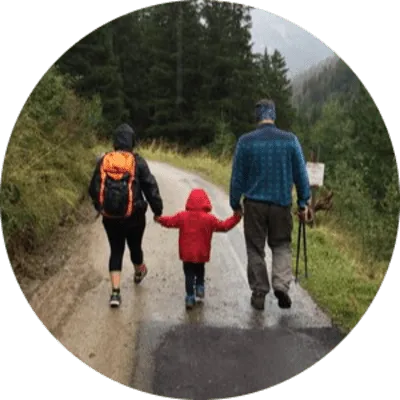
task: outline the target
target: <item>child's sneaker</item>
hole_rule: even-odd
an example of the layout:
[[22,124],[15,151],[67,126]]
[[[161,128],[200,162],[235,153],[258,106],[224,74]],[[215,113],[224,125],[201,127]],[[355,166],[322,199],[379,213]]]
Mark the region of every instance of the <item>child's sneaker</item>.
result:
[[110,306],[111,307],[115,308],[120,306],[121,302],[121,297],[120,292],[113,291],[110,298],[109,302]]
[[205,290],[204,285],[196,285],[196,296],[199,298],[204,298],[205,294]]
[[147,274],[148,271],[146,265],[144,264],[140,265],[142,266],[136,267],[135,265],[135,271],[134,280],[135,284],[139,284],[144,278]]
[[188,310],[193,308],[195,304],[196,300],[195,302],[195,296],[186,296],[185,300],[186,308],[187,310],[188,308]]

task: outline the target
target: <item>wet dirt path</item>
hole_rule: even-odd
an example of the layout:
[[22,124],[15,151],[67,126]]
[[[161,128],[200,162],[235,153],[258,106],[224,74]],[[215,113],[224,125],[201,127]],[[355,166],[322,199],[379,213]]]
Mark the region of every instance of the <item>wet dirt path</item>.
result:
[[[246,274],[246,257],[241,222],[232,232],[214,234],[211,262],[206,266],[206,299],[188,314],[184,307],[184,278],[177,247],[178,231],[165,229],[154,223],[149,210],[143,248],[149,273],[140,285],[133,284],[133,271],[127,249],[124,259],[121,289],[122,305],[118,310],[108,308],[109,282],[107,267],[109,248],[100,218],[85,228],[81,246],[67,261],[65,266],[34,294],[30,302],[41,321],[65,347],[86,364],[113,380],[140,390],[169,397],[194,398],[229,397],[261,390],[291,377],[311,366],[340,342],[341,337],[331,325],[330,321],[315,305],[305,291],[293,283],[291,289],[293,305],[290,310],[280,310],[273,295],[268,295],[264,313],[251,309]],[[208,191],[213,205],[213,212],[222,219],[231,214],[226,193],[195,175],[152,161],[150,167],[159,184],[164,203],[164,214],[168,215],[182,209],[192,187],[202,187]],[[270,254],[268,250],[267,259],[269,265]]]

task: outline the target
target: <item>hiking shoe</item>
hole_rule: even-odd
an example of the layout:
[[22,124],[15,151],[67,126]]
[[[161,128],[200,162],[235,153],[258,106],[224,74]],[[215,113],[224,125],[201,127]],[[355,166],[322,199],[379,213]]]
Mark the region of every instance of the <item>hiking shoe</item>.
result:
[[146,266],[147,265],[143,264],[139,267],[135,267],[135,271],[134,280],[135,284],[139,284],[144,278],[146,276],[148,271]]
[[251,304],[253,307],[254,308],[258,310],[264,310],[265,296],[265,294],[258,292],[253,292],[251,298]]
[[189,310],[193,308],[196,302],[195,300],[195,296],[186,296],[185,301],[186,309]]
[[286,309],[290,308],[292,303],[291,299],[288,294],[282,291],[278,290],[277,289],[274,293],[278,300],[278,306],[283,309]]
[[205,289],[203,285],[196,285],[196,296],[199,298],[204,298],[205,294]]
[[121,302],[121,296],[119,292],[112,292],[109,302],[110,306],[111,307],[115,308],[120,306]]

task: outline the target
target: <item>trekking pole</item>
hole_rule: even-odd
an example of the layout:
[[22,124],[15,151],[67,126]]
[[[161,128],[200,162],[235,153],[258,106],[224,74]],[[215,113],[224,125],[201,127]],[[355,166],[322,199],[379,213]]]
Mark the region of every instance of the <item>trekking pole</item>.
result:
[[298,280],[299,262],[300,253],[300,249],[301,235],[302,222],[303,221],[299,220],[299,227],[298,234],[297,249],[296,266],[296,274],[295,281],[297,284]]
[[306,229],[306,225],[305,221],[300,220],[299,223],[298,237],[297,246],[296,269],[296,277],[295,281],[296,283],[300,280],[298,279],[299,269],[299,262],[300,256],[301,240],[301,236],[303,236],[303,250],[304,254],[305,274],[305,278],[309,279],[308,278],[308,267],[307,250]]
[[302,223],[303,227],[303,244],[304,248],[303,249],[304,253],[305,271],[305,276],[308,280],[308,273],[307,256],[307,249],[306,232],[306,223],[304,222]]

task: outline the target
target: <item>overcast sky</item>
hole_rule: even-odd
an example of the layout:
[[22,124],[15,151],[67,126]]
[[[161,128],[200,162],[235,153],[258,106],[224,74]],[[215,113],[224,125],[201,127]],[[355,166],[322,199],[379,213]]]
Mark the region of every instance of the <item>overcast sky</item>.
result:
[[291,76],[306,69],[333,54],[329,48],[318,39],[303,29],[292,23],[282,18],[260,9],[252,10],[252,35],[254,44],[253,51],[263,53],[266,46],[269,52],[276,48],[282,53],[285,58],[290,71]]

